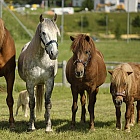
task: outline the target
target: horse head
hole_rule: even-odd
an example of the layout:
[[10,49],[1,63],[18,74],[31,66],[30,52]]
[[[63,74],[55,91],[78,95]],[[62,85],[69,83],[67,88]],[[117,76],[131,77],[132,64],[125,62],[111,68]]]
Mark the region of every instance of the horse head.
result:
[[50,59],[55,60],[57,58],[58,54],[58,47],[57,38],[57,34],[60,35],[60,32],[56,24],[57,15],[55,14],[52,20],[51,20],[47,18],[43,18],[42,14],[41,16],[40,14],[40,26],[41,24],[40,28],[41,26],[40,31],[40,35],[41,43],[42,45],[40,46],[44,46],[45,49],[47,54],[49,55]]
[[131,72],[127,71],[127,72],[122,70],[122,69],[119,68],[112,71],[112,70],[107,71],[111,74],[111,78],[110,93],[112,94],[114,103],[116,107],[120,107],[122,105],[123,101],[123,100],[127,95],[128,97],[128,92],[129,76],[134,72]]
[[89,63],[90,63],[92,51],[91,43],[90,43],[92,39],[89,36],[85,35],[82,34],[81,36],[81,34],[75,38],[71,36],[70,35],[70,39],[74,42],[72,42],[71,48],[73,52],[73,59],[75,67],[75,74],[76,78],[82,78],[84,75],[86,69]]

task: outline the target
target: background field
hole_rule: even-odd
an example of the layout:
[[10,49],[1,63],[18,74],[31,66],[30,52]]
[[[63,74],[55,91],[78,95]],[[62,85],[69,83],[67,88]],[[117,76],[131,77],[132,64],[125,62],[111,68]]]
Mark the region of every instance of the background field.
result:
[[[95,132],[89,132],[88,127],[89,117],[88,110],[86,115],[87,121],[85,125],[80,123],[80,113],[81,109],[80,104],[80,99],[78,102],[79,107],[77,112],[76,121],[76,129],[73,131],[69,129],[71,120],[71,112],[72,98],[70,88],[64,87],[54,87],[52,98],[52,109],[51,116],[54,133],[45,134],[44,111],[44,106],[42,114],[37,115],[35,126],[36,125],[37,130],[33,132],[27,132],[27,125],[29,118],[25,118],[23,113],[20,107],[19,114],[15,119],[15,123],[16,127],[14,132],[9,132],[9,122],[8,124],[9,115],[8,108],[6,104],[6,96],[5,83],[4,78],[0,78],[0,135],[0,139],[5,140],[14,140],[18,139],[20,140],[24,139],[29,140],[41,140],[45,139],[56,140],[87,140],[95,139],[98,140],[116,140],[120,139],[125,140],[136,140],[140,139],[139,125],[135,125],[132,129],[132,133],[127,133],[122,130],[116,132],[115,125],[115,111],[109,91],[109,87],[107,88],[101,88],[97,96],[97,101],[95,107]],[[108,40],[100,39],[100,41],[95,43],[96,47],[103,53],[105,61],[131,62],[140,62],[140,58],[139,54],[140,50],[140,41],[130,41],[128,44],[126,41],[120,40],[119,41],[110,39]],[[19,55],[19,54],[24,44],[29,41],[30,38],[28,36],[15,21],[7,11],[3,12],[3,17],[8,28],[13,36],[15,40],[17,54],[16,55],[17,60]],[[70,48],[71,42],[68,35],[66,35],[62,44],[59,37],[59,55],[58,59],[60,63],[64,60],[68,60],[72,54],[69,48]],[[38,22],[38,18],[41,11],[37,13],[31,13],[28,15],[24,15],[16,14],[34,34]],[[15,102],[14,107],[14,114],[16,110],[16,105],[18,97],[18,93],[25,88],[25,84],[20,78],[16,70],[16,77],[13,94]],[[76,27],[77,24],[72,24],[72,20],[68,20],[69,17],[65,16],[67,18],[66,22],[70,22],[68,26],[76,29],[74,30],[80,32],[80,28]],[[84,31],[86,32],[90,31],[90,33],[97,34],[96,30],[99,25],[90,25],[94,30],[89,29]],[[62,72],[60,68],[56,77],[55,82],[61,82]],[[122,123],[124,128],[124,118],[125,104],[123,104],[122,109]],[[73,20],[77,21],[78,14],[75,14]],[[65,26],[65,30],[71,31],[73,30]],[[96,17],[103,15],[105,13],[102,14],[97,13]],[[60,25],[60,16],[57,24]],[[109,74],[106,81],[109,82]],[[101,32],[106,31],[104,27]],[[87,16],[91,17],[91,15],[86,14]],[[126,18],[122,18],[124,23],[125,19]],[[124,30],[127,26],[123,26]],[[79,20],[81,15],[79,15]],[[118,15],[122,16],[123,14]]]

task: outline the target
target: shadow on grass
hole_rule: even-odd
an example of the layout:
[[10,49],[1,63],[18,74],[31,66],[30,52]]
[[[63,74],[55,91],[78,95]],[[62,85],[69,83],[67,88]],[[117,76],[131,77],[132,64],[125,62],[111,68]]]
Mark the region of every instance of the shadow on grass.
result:
[[[76,122],[75,128],[74,130],[70,128],[71,124],[71,121],[70,120],[62,119],[57,119],[53,120],[52,118],[52,125],[53,129],[56,133],[63,132],[71,131],[82,132],[88,133],[89,131],[89,125],[88,120],[86,123]],[[28,126],[28,122],[26,121],[16,121],[15,124],[15,130],[14,128],[13,132],[18,133],[20,133],[27,132]],[[95,129],[98,128],[107,127],[109,127],[114,123],[116,122],[112,121],[105,122],[99,121],[95,121]],[[46,124],[45,126],[45,121],[41,120],[43,121],[36,121],[35,124],[36,130],[43,129],[44,129],[45,132]],[[9,125],[8,121],[0,121],[0,130],[9,130]]]

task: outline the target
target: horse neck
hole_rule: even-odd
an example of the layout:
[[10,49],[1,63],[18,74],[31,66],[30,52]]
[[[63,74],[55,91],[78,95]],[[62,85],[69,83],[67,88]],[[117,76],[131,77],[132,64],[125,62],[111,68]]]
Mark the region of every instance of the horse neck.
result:
[[39,34],[39,29],[37,28],[36,32],[33,38],[30,43],[30,47],[31,51],[33,51],[37,54],[38,53],[42,53],[43,55],[44,50],[45,52],[44,48],[41,47],[41,40]]

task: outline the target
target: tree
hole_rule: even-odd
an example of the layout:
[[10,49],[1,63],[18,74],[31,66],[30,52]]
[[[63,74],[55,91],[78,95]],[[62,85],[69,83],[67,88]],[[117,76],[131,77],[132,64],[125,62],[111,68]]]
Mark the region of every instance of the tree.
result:
[[137,16],[136,16],[132,22],[132,26],[135,27],[140,27],[140,19],[139,15]]
[[94,6],[94,0],[84,0],[82,4],[82,7],[83,9],[88,8],[89,11],[93,10]]
[[119,22],[116,26],[115,32],[115,36],[117,40],[120,39],[121,35],[121,30]]

